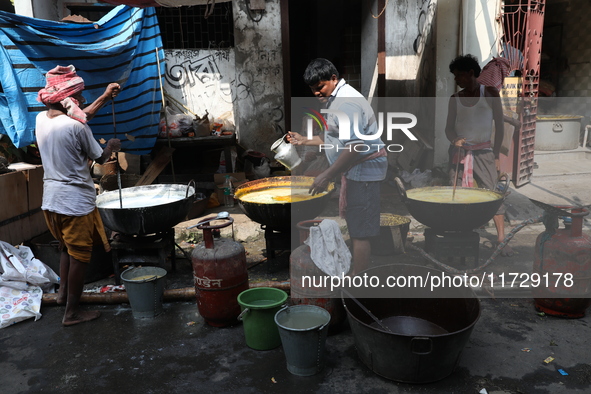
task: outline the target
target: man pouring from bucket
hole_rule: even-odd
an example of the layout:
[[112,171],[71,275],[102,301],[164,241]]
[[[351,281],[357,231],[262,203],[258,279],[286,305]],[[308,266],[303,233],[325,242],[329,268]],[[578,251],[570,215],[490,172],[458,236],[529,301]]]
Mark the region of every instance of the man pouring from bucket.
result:
[[350,130],[339,130],[339,118],[330,113],[326,115],[327,129],[323,134],[315,135],[311,140],[296,132],[288,132],[288,141],[295,145],[322,145],[330,166],[316,177],[310,189],[311,194],[319,193],[327,189],[330,182],[341,174],[341,190],[339,198],[339,209],[341,216],[346,219],[349,235],[352,241],[352,259],[353,267],[351,273],[355,275],[369,267],[371,249],[370,238],[380,234],[380,182],[385,179],[388,164],[384,144],[379,137],[372,139],[360,139],[353,130],[366,136],[378,135],[378,125],[373,110],[363,95],[340,78],[336,67],[326,59],[319,58],[310,62],[305,71],[304,80],[318,99],[329,109],[344,113],[350,121]]
[[86,122],[94,116],[102,106],[119,93],[121,87],[116,83],[109,84],[104,93],[91,104],[83,109],[79,106],[85,102],[82,92],[84,88],[84,81],[77,74],[73,65],[68,66],[57,66],[46,74],[46,86],[38,92],[38,100],[47,106],[48,110],[38,114],[36,121],[36,138],[44,170],[44,183],[42,207],[46,222],[51,233],[59,242],[61,252],[60,261],[60,284],[58,292],[57,303],[66,306],[62,324],[68,326],[96,319],[101,315],[99,311],[85,311],[80,309],[79,302],[82,294],[87,267],[90,262],[93,245],[101,243],[107,252],[111,249],[96,205],[96,193],[89,166],[89,159],[101,164],[111,157],[112,152],[118,151],[121,146],[120,140],[115,138],[109,140],[104,150],[94,138],[91,130]]

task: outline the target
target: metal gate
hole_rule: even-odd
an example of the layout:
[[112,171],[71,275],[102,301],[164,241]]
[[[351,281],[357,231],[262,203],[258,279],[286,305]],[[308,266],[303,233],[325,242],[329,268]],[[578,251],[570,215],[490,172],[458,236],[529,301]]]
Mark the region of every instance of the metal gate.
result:
[[519,131],[514,133],[513,142],[513,150],[510,157],[512,161],[512,180],[517,187],[529,182],[534,169],[534,146],[538,96],[542,39],[545,5],[545,0],[505,0],[502,6],[503,35],[502,39],[503,57],[508,58],[513,68],[521,73],[523,88],[521,92],[520,109],[519,113],[522,125]]

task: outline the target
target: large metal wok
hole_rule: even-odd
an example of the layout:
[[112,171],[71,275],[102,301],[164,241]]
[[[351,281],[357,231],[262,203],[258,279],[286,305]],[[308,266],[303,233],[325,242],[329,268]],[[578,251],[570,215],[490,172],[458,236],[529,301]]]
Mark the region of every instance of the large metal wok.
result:
[[[371,370],[381,376],[396,381],[410,383],[427,383],[440,380],[450,375],[459,363],[461,355],[480,316],[480,302],[471,288],[468,285],[457,287],[450,283],[443,283],[430,291],[419,286],[387,287],[361,287],[349,289],[352,296],[356,297],[361,306],[343,292],[342,302],[345,307],[359,358]],[[428,283],[430,278],[443,275],[443,271],[416,265],[387,265],[369,268],[357,275],[378,278],[385,283],[388,278],[416,278],[418,283]],[[381,322],[374,321],[367,311],[371,312]]]
[[[451,194],[453,187],[428,187],[411,189],[406,191],[400,179],[396,178],[396,181],[403,200],[410,214],[419,222],[437,231],[469,231],[480,227],[488,222],[496,213],[504,201],[505,195],[502,193],[486,189],[482,189],[463,187],[456,187],[456,193],[462,193],[462,191],[468,191],[477,195],[480,194],[489,196],[494,195],[494,199],[490,201],[463,203],[459,203],[451,200],[444,202],[430,202],[415,198],[423,193],[442,191]],[[506,186],[503,190],[507,190]]]
[[334,182],[329,185],[327,194],[307,200],[293,202],[277,201],[270,203],[259,203],[244,201],[244,197],[253,192],[273,189],[278,188],[309,188],[314,181],[314,177],[298,176],[286,176],[282,177],[277,177],[265,178],[248,182],[235,189],[235,197],[238,201],[239,206],[246,216],[258,223],[269,226],[274,229],[287,229],[301,221],[313,219],[319,215],[325,208],[330,198],[330,195],[334,189]]
[[166,231],[184,220],[197,197],[205,197],[200,194],[196,195],[194,187],[189,185],[167,184],[150,185],[131,187],[103,193],[97,196],[96,203],[105,226],[111,230],[130,235],[141,235],[157,233]]

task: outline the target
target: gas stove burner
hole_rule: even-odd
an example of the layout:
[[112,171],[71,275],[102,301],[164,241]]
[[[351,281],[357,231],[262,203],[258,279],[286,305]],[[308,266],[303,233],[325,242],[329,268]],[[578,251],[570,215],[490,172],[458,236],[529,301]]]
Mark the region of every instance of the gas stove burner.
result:
[[[434,255],[436,259],[442,262],[451,263],[458,262],[462,265],[466,265],[466,259],[471,259],[475,267],[478,265],[479,257],[480,235],[475,231],[436,231],[430,228],[426,228],[424,233],[425,239],[425,247],[426,251]],[[441,261],[445,259],[448,261]]]
[[112,251],[112,259],[116,283],[118,286],[120,283],[120,272],[119,268],[121,264],[138,265],[156,265],[164,268],[167,258],[170,257],[173,272],[176,269],[174,229],[172,228],[165,232],[143,235],[134,235],[119,233],[115,234],[110,244]]
[[261,225],[261,229],[263,229],[265,233],[266,249],[268,258],[271,259],[275,258],[275,252],[280,251],[291,250],[291,232],[284,229],[275,229],[267,225]]

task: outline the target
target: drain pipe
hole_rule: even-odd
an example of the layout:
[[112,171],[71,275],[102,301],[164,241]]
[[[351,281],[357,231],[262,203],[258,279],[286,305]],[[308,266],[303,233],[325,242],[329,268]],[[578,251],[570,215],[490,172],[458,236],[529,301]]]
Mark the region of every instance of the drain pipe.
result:
[[[80,299],[80,303],[95,304],[114,304],[129,303],[128,294],[124,291],[119,292],[97,293],[83,293]],[[163,295],[163,302],[188,301],[194,301],[196,296],[194,287],[188,287],[176,289],[165,289]],[[267,287],[277,288],[289,292],[290,290],[290,283],[288,279],[287,281],[265,281],[248,283],[250,288]],[[42,305],[57,305],[57,293],[45,293],[42,297]]]

